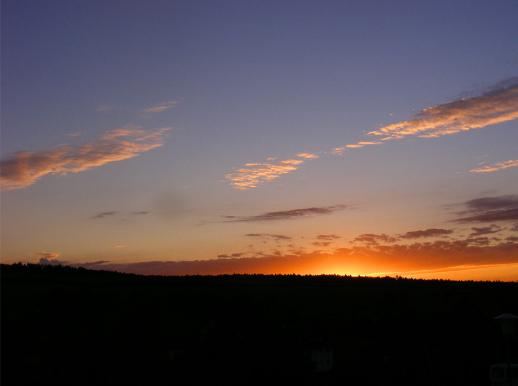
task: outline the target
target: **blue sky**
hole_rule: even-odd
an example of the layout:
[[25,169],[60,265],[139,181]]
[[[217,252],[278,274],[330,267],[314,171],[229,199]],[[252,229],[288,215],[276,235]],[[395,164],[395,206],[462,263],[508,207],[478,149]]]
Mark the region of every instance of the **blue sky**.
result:
[[[78,149],[117,128],[152,131],[170,127],[152,150],[140,150],[132,157],[75,172],[46,174],[26,186],[2,192],[2,260],[38,259],[39,253],[52,250],[64,260],[76,262],[97,259],[124,261],[213,259],[217,254],[248,249],[247,232],[288,233],[307,238],[322,232],[339,233],[347,241],[362,233],[391,233],[429,227],[447,226],[451,216],[442,207],[476,198],[518,194],[516,167],[489,173],[469,173],[478,166],[518,159],[516,120],[510,118],[466,132],[434,138],[411,137],[332,155],[331,149],[369,139],[368,132],[410,119],[426,108],[483,95],[488,89],[517,76],[518,54],[516,47],[518,6],[513,1],[392,1],[299,1],[7,1],[2,1],[2,115],[1,150],[4,161],[19,151],[45,151],[66,143]],[[225,176],[249,163],[273,163],[292,159],[302,151],[320,156],[303,162],[296,170],[247,190],[236,190]],[[244,216],[300,208],[323,207],[349,204],[356,209],[294,221],[236,224],[220,223],[224,215]],[[161,112],[144,112],[167,102],[171,104]],[[117,212],[98,221],[91,218],[102,212]],[[131,215],[139,210],[147,215]]]

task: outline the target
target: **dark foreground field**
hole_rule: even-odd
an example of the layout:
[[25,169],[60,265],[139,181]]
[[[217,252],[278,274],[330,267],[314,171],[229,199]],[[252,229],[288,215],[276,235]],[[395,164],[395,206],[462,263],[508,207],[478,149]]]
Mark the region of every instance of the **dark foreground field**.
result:
[[[518,283],[487,283],[377,279],[325,276],[311,277],[289,276],[147,277],[51,266],[1,265],[2,302],[2,385],[27,384],[76,385],[131,384],[137,385],[218,384],[276,384],[397,385],[489,385],[490,364],[505,361],[505,345],[498,326],[492,317],[505,312],[518,313]],[[515,363],[518,352],[515,340],[510,346]]]

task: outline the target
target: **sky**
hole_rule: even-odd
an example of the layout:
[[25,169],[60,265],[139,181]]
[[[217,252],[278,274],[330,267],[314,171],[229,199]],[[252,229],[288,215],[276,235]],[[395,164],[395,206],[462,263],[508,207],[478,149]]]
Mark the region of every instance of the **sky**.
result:
[[518,12],[516,1],[272,1],[52,0],[2,0],[1,19],[0,258],[3,263],[26,262],[57,263],[148,274],[274,273],[382,275],[470,280],[518,280]]

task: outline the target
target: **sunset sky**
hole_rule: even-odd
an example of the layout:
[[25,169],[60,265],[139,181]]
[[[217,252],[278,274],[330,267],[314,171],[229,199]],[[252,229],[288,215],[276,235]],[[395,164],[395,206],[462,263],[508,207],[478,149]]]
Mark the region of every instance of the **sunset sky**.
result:
[[231,273],[236,272],[375,275],[397,275],[428,278],[518,280],[518,6],[516,1],[335,1],[3,0],[1,14],[1,262],[61,263],[149,274]]

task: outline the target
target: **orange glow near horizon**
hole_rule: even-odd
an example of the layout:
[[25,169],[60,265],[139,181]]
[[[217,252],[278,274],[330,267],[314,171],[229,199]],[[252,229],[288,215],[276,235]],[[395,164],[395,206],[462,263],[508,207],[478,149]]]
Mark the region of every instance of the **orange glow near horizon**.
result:
[[463,264],[465,257],[459,251],[438,256],[429,251],[395,254],[373,251],[363,248],[343,249],[330,253],[322,253],[261,257],[245,257],[189,261],[158,261],[118,263],[104,263],[88,268],[113,270],[148,275],[209,275],[232,274],[263,274],[338,275],[378,277],[390,276],[423,279],[518,281],[518,263],[512,261],[513,256],[505,255],[506,251],[490,251],[489,258],[481,250],[478,257],[471,250],[467,251],[475,261],[470,264]]

